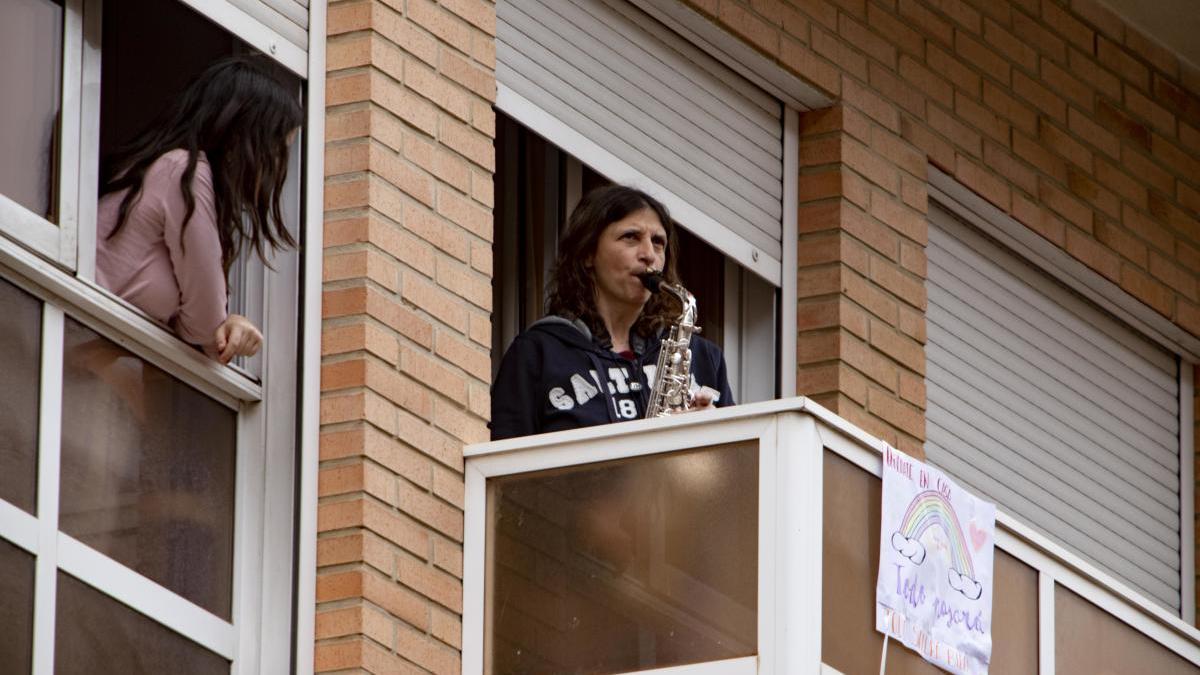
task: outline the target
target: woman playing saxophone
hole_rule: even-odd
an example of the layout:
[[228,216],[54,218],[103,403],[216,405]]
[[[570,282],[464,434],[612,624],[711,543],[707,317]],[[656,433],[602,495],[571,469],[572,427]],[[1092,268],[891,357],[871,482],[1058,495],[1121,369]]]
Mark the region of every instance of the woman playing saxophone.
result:
[[[651,293],[643,279],[652,271],[667,287],[682,289],[676,272],[677,242],[673,223],[664,205],[642,191],[619,185],[600,187],[586,195],[571,214],[559,251],[547,301],[547,315],[517,337],[506,353],[492,391],[492,439],[498,439],[642,418],[650,405],[663,338],[670,338],[673,328],[682,328],[680,298],[669,292]],[[673,395],[676,410],[733,405],[723,355],[714,344],[694,334],[694,309],[685,329],[675,331],[677,357],[667,362],[688,361],[686,370],[676,367],[672,374],[686,378],[686,404]]]

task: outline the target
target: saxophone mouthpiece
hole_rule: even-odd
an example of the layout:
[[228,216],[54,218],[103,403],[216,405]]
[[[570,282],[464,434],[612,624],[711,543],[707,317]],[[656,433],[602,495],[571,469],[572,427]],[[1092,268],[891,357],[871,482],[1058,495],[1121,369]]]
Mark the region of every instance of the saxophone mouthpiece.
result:
[[659,272],[651,269],[637,275],[644,286],[653,293],[657,293],[664,279]]

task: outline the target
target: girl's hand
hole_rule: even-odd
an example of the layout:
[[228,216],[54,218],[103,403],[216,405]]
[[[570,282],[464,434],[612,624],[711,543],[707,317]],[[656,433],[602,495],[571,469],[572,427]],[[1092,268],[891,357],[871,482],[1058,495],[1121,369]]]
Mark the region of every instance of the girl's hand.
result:
[[215,330],[215,346],[218,353],[217,359],[223,364],[227,364],[236,356],[252,356],[258,352],[261,346],[263,337],[260,331],[244,316],[232,314]]
[[710,387],[703,386],[692,395],[691,406],[688,411],[690,412],[695,411],[712,409],[715,407],[713,404],[718,392]]

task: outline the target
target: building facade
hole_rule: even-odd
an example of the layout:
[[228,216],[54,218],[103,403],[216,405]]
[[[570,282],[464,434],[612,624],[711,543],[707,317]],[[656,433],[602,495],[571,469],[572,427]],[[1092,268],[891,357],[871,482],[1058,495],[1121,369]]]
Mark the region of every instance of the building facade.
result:
[[[700,300],[705,332],[724,347],[739,402],[804,396],[881,441],[937,465],[1166,614],[1195,625],[1197,364],[1200,360],[1200,65],[1100,0],[438,0],[173,0],[167,3],[19,0],[6,8],[4,90],[24,92],[0,126],[11,160],[0,159],[0,288],[5,294],[11,394],[3,403],[0,531],[11,606],[0,651],[17,672],[70,672],[102,659],[125,673],[170,659],[208,672],[464,672],[464,627],[479,619],[468,587],[466,446],[487,442],[490,379],[508,341],[541,314],[541,297],[564,216],[587,188],[610,181],[633,183],[664,199],[684,232],[684,279]],[[266,326],[267,350],[233,370],[212,365],[93,282],[98,158],[146,122],[156,105],[217,55],[266,53],[305,103],[309,119],[293,151],[287,216],[303,246],[267,269],[247,259],[234,268],[232,304]]]

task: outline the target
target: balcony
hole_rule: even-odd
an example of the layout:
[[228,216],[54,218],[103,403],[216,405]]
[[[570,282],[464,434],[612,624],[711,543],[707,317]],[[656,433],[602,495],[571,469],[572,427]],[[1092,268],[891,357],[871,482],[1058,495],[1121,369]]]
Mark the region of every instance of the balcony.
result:
[[[883,639],[874,627],[874,592],[879,556],[881,442],[809,400],[795,398],[659,420],[649,420],[476,445],[467,448],[463,673],[652,673],[705,674],[878,672]],[[1195,673],[1200,666],[1200,632],[1007,514],[997,512],[991,673]],[[893,641],[888,650],[888,672],[940,673],[916,654]]]

